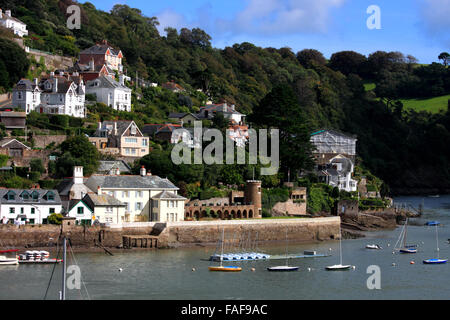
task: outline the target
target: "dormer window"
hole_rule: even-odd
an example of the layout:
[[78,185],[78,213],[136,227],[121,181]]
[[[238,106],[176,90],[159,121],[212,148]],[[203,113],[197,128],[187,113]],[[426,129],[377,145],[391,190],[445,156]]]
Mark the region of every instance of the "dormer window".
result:
[[49,191],[46,195],[47,202],[48,201],[53,201],[55,200],[55,196],[53,192]]
[[21,198],[24,200],[29,200],[30,196],[30,195],[27,191],[23,191],[21,195]]
[[15,200],[15,197],[16,195],[14,191],[9,191],[6,196],[7,198],[7,200],[11,201]]
[[39,193],[37,191],[33,191],[31,195],[33,201],[38,201],[39,199]]

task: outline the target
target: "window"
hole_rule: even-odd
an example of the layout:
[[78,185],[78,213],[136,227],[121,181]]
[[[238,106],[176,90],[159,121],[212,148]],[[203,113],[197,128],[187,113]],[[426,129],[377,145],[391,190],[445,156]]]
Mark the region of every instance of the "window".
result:
[[142,146],[147,147],[148,145],[148,140],[146,139],[142,139]]
[[143,192],[141,191],[136,191],[136,198],[142,198],[143,196]]
[[137,202],[135,208],[136,211],[139,211],[143,209],[142,203],[141,202]]
[[28,200],[29,198],[29,193],[25,191],[24,191],[21,196],[22,196],[23,201],[24,200]]
[[125,206],[126,206],[126,210],[129,211],[130,211],[130,207],[128,202],[124,202]]
[[23,96],[22,97],[22,92],[18,92],[17,95],[18,100],[22,100]]
[[31,196],[33,197],[31,198],[35,201],[37,201],[39,198],[39,193],[36,191],[34,191]]
[[127,198],[129,197],[129,192],[127,191],[123,191],[122,193],[122,197]]
[[80,214],[84,214],[84,207],[78,207],[77,209],[77,213]]
[[14,214],[15,212],[15,208],[11,207],[10,206],[9,212],[10,214]]
[[24,209],[22,206],[20,209],[20,213],[23,214],[24,214]]
[[47,200],[49,201],[53,201],[55,200],[55,196],[52,192],[48,192],[47,195]]
[[136,138],[125,138],[125,142],[127,143],[131,143],[134,144],[138,143],[138,139]]
[[55,208],[49,208],[49,214],[54,214],[55,212]]
[[8,191],[7,199],[10,200],[15,200],[15,193],[11,191],[9,193]]
[[113,208],[111,207],[106,207],[106,213],[113,213]]
[[31,208],[31,214],[35,214],[35,208]]
[[158,208],[159,205],[157,204],[160,202],[156,201],[152,201],[152,204],[153,208]]

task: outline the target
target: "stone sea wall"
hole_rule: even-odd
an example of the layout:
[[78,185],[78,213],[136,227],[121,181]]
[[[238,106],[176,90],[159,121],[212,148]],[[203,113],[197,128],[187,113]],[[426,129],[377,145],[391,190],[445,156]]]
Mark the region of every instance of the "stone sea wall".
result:
[[[97,243],[109,248],[114,248],[122,245],[123,237],[132,235],[137,236],[151,235],[158,236],[158,248],[173,248],[182,246],[215,245],[222,235],[222,228],[225,232],[226,241],[239,241],[239,235],[250,233],[253,240],[257,237],[259,242],[285,241],[287,231],[289,240],[293,242],[311,242],[337,239],[339,235],[340,217],[329,217],[331,218],[263,220],[220,221],[202,222],[155,223],[131,224],[120,227],[99,227],[65,226],[63,231],[66,236],[70,238],[72,245],[83,248],[95,248]],[[61,226],[47,225],[26,226],[0,225],[0,248],[35,248],[55,247],[62,230]]]

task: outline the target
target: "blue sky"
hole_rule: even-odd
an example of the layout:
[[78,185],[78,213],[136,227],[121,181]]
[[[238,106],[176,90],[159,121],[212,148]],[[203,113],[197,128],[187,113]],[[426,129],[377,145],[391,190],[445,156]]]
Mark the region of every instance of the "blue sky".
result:
[[[235,0],[220,1],[216,0],[166,0],[162,1],[148,0],[90,0],[99,10],[108,11],[117,3],[140,9],[145,16],[157,16],[160,23],[160,33],[164,34],[164,27],[170,26],[178,29],[200,27],[213,37],[213,47],[220,48],[247,41],[263,47],[290,47],[295,52],[308,48],[320,50],[328,59],[334,51],[353,50],[366,55],[378,50],[397,51],[415,56],[422,63],[430,63],[438,60],[437,56],[444,51],[450,52],[450,0]],[[365,22],[371,16],[366,12],[369,5],[377,5],[381,11],[381,29],[369,30]]]

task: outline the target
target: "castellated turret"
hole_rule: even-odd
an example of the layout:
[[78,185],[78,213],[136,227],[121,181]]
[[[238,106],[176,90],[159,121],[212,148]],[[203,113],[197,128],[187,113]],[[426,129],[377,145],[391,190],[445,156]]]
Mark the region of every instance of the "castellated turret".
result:
[[257,180],[249,180],[246,184],[244,195],[245,202],[253,204],[255,208],[254,218],[262,218],[262,192],[261,188],[262,182]]

